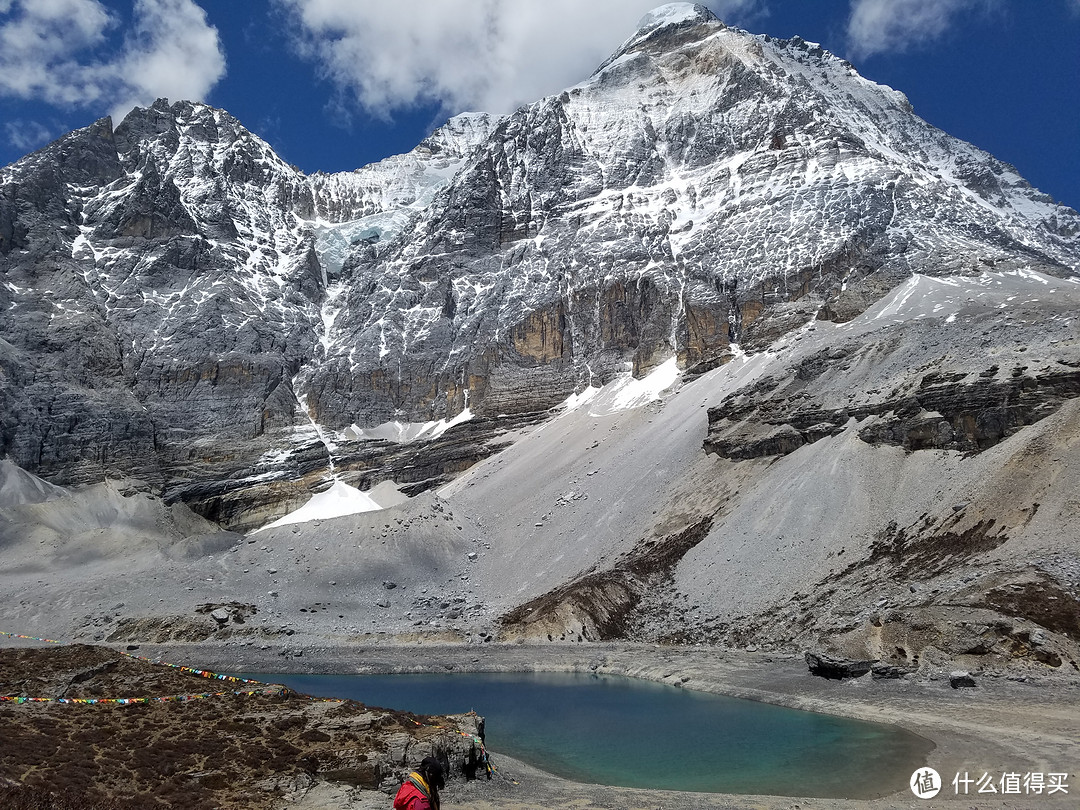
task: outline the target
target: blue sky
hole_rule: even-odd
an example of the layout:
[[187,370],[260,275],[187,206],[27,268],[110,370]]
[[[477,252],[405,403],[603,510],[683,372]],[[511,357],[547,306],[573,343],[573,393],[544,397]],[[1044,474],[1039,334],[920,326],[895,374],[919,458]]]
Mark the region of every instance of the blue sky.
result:
[[[249,0],[0,0],[0,165],[6,165],[63,133],[111,113],[116,121],[135,104],[148,104],[158,97],[199,99],[227,110],[271,144],[288,161],[309,172],[347,170],[411,148],[448,115],[474,108],[503,113],[581,80],[633,31],[637,21],[657,0]],[[1080,0],[713,0],[705,4],[730,24],[783,38],[799,35],[849,59],[864,76],[905,92],[922,118],[1012,164],[1035,186],[1074,208],[1080,208]]]

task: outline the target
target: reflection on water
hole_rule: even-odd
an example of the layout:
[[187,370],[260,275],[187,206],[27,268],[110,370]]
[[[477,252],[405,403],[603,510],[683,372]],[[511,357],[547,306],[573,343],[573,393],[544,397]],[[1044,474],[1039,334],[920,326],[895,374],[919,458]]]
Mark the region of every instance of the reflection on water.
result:
[[476,712],[486,717],[487,746],[557,775],[586,782],[632,787],[715,792],[842,798],[870,798],[906,789],[909,775],[924,762],[933,745],[925,739],[899,728],[692,691],[625,677],[558,673],[456,673],[435,675],[244,675],[318,696],[350,698],[371,705],[430,714]]

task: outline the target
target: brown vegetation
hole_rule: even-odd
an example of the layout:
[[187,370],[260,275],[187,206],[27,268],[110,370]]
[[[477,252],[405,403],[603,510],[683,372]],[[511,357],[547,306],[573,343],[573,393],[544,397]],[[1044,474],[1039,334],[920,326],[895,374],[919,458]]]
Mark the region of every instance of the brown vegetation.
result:
[[269,808],[284,795],[311,784],[315,777],[337,779],[358,787],[375,788],[404,764],[405,751],[430,747],[441,733],[430,718],[368,707],[351,701],[322,701],[284,690],[277,694],[234,694],[262,686],[207,679],[191,673],[128,657],[106,648],[74,644],[66,647],[0,650],[0,696],[106,698],[156,697],[226,692],[212,697],[133,704],[0,703],[0,805],[7,810],[95,810],[100,807],[140,810],[144,808]]

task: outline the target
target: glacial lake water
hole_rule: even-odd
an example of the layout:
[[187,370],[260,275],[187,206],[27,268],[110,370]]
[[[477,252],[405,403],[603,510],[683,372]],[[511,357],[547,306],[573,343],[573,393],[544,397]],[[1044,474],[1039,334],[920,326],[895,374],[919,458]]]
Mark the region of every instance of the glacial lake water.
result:
[[906,789],[911,772],[925,764],[932,742],[897,727],[796,710],[625,677],[564,673],[450,673],[434,674],[364,675],[243,674],[248,678],[280,684],[310,695],[353,699],[367,704],[426,714],[454,714],[473,710],[486,718],[486,742],[497,768],[499,752],[554,774],[581,782],[656,789],[837,798],[870,798]]

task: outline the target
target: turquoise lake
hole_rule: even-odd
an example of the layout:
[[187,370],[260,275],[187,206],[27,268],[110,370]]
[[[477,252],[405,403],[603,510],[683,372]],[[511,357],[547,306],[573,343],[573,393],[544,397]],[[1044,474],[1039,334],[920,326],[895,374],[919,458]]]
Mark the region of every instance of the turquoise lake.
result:
[[282,684],[305,694],[353,699],[367,704],[426,714],[462,713],[473,710],[486,718],[486,741],[496,768],[500,752],[554,774],[582,782],[657,789],[838,798],[869,798],[907,789],[909,775],[924,763],[933,743],[899,728],[699,692],[625,677],[559,673],[452,673],[406,675],[312,675],[244,674],[248,678]]

